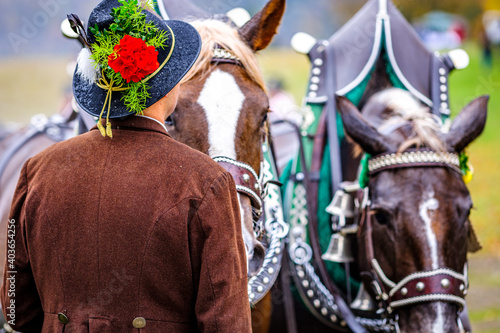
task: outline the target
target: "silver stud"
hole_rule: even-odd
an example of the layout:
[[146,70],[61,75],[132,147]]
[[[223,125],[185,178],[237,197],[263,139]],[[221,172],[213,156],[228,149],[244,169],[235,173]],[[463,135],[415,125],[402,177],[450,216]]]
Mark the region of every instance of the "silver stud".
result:
[[317,91],[319,88],[317,84],[311,84],[310,86],[310,90],[313,91]]
[[243,177],[243,179],[247,184],[250,180],[250,176],[248,174],[244,174]]
[[300,279],[301,277],[301,279],[304,278],[305,274],[304,271],[300,270],[298,270],[297,273]]
[[258,292],[261,293],[263,292],[264,288],[262,286],[258,286],[257,289]]
[[336,315],[332,314],[330,317],[330,321],[333,322],[337,322],[337,318]]
[[448,103],[444,102],[442,103],[441,104],[441,108],[444,109],[448,109]]
[[314,299],[313,305],[317,308],[319,308],[321,306],[321,302],[317,299],[315,301]]
[[314,77],[311,78],[311,83],[318,84],[320,81],[319,77],[314,76]]
[[254,299],[255,298],[255,294],[253,293],[252,293],[249,295],[250,299]]
[[274,257],[273,256],[272,262],[273,264],[277,264],[278,262],[278,258]]
[[277,255],[281,253],[281,249],[279,247],[275,249],[275,254],[277,254]]
[[307,295],[309,298],[313,298],[314,296],[314,291],[310,289],[310,290],[307,291]]
[[448,97],[447,94],[441,94],[441,100],[443,101],[447,101]]
[[304,180],[304,174],[302,173],[297,173],[296,176],[297,181],[301,181]]
[[447,86],[445,85],[441,85],[440,90],[441,88],[441,92],[446,92],[447,90]]
[[328,310],[327,309],[323,307],[321,310],[322,315],[325,316],[328,314]]
[[346,325],[347,325],[345,321],[342,321],[341,324],[342,327],[346,327]]
[[406,288],[402,288],[401,291],[401,295],[406,296],[408,292],[408,289]]
[[468,292],[466,288],[463,292],[463,295],[466,296]]
[[465,285],[463,284],[462,283],[459,287],[460,291],[462,291],[462,293],[465,289]]
[[313,75],[318,76],[321,74],[321,69],[319,68],[313,68],[312,73]]
[[312,98],[313,98],[317,97],[317,93],[312,91],[310,92],[309,92],[308,96]]
[[422,282],[418,282],[416,285],[417,292],[418,291],[423,291],[425,287],[425,284]]
[[268,273],[271,274],[275,273],[274,272],[274,268],[270,267],[268,269]]
[[270,281],[271,280],[267,277],[265,277],[264,276],[263,281],[264,284],[268,284]]
[[441,75],[445,75],[446,74],[446,70],[444,68],[440,68],[439,70],[439,74]]
[[304,288],[308,288],[309,286],[309,282],[307,280],[303,280],[302,283],[302,284]]
[[441,282],[441,286],[444,288],[448,288],[450,286],[450,282],[449,280],[445,278],[446,279],[442,279]]
[[260,186],[257,182],[254,187],[255,187],[256,190],[259,190],[260,188]]
[[443,84],[444,84],[448,81],[447,80],[446,76],[441,76],[440,78],[440,82]]
[[314,60],[314,65],[318,66],[322,66],[323,64],[323,60],[320,58],[318,58]]

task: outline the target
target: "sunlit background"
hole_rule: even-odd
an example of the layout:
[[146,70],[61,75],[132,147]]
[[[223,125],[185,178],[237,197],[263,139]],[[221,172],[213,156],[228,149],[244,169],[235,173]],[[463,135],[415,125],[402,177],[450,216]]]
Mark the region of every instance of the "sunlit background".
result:
[[[440,50],[460,47],[466,49],[472,59],[468,69],[452,74],[450,81],[450,96],[453,115],[475,97],[484,94],[492,95],[486,132],[468,150],[475,169],[475,177],[470,186],[475,208],[472,214],[472,220],[484,248],[480,253],[470,256],[471,291],[468,297],[469,308],[475,332],[500,332],[500,177],[499,173],[500,161],[500,58],[500,11],[500,0],[395,0],[394,2],[416,29],[429,48]],[[80,50],[77,41],[65,39],[60,32],[60,22],[70,13],[78,14],[85,22],[91,10],[100,1],[52,0],[0,0],[0,127],[9,130],[25,126],[33,115],[41,113],[49,116],[59,111],[66,98],[70,95],[72,62]],[[259,57],[266,79],[280,80],[299,106],[306,89],[309,72],[309,63],[305,56],[294,53],[289,47],[289,42],[294,33],[304,31],[319,39],[326,39],[347,21],[366,2],[358,0],[289,0],[283,24],[271,48],[262,52]],[[196,0],[199,6],[212,13],[222,13],[235,7],[244,7],[253,15],[267,2],[263,0]]]

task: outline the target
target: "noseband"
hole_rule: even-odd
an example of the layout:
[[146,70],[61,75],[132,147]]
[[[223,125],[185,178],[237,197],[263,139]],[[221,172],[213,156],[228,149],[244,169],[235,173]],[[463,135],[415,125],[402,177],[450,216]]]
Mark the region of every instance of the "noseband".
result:
[[[462,309],[465,305],[465,298],[468,287],[468,280],[467,276],[444,267],[429,271],[412,273],[397,283],[393,282],[386,276],[374,255],[373,238],[372,240],[373,215],[371,209],[368,187],[358,193],[357,201],[359,210],[361,235],[360,242],[365,244],[366,258],[371,267],[370,271],[361,273],[365,285],[378,301],[382,302],[388,313],[392,313],[394,309],[413,305],[418,303],[439,301],[457,304]],[[461,174],[459,156],[455,153],[440,153],[426,150],[422,151],[411,150],[401,153],[384,154],[371,158],[368,162],[369,175],[372,176],[382,171],[404,168],[429,167],[440,167],[449,168]]]
[[235,181],[237,192],[242,194],[250,198],[253,207],[258,211],[262,211],[262,201],[260,193],[261,186],[257,174],[251,166],[245,163],[226,157],[216,157],[212,159],[230,173]]

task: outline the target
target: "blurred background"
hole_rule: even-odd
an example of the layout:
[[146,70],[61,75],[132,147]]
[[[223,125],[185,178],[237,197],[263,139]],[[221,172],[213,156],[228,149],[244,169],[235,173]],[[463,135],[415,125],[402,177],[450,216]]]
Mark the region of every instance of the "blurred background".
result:
[[[485,94],[491,95],[488,120],[485,132],[468,150],[475,172],[474,180],[469,185],[475,207],[471,218],[483,247],[481,252],[470,256],[471,289],[467,299],[475,332],[500,332],[500,222],[496,219],[500,218],[500,136],[497,132],[500,126],[500,0],[393,0],[396,5],[413,25],[428,47],[438,51],[460,47],[465,49],[471,57],[471,63],[467,69],[453,73],[450,79],[450,94],[452,113],[456,114],[475,97]],[[72,63],[79,50],[78,42],[64,38],[60,31],[60,22],[70,13],[75,13],[85,21],[98,0],[77,1],[73,0],[0,0],[0,126],[11,130],[28,124],[31,117],[39,112],[49,116],[59,111],[65,99],[70,93]],[[299,106],[306,89],[310,66],[306,56],[294,53],[289,46],[290,39],[296,32],[304,31],[319,39],[326,39],[347,21],[366,2],[359,0],[289,0],[283,24],[271,48],[262,52],[259,57],[267,81],[280,82]],[[253,15],[266,4],[266,0],[194,0],[202,8],[213,13],[223,13],[235,7],[243,7]]]

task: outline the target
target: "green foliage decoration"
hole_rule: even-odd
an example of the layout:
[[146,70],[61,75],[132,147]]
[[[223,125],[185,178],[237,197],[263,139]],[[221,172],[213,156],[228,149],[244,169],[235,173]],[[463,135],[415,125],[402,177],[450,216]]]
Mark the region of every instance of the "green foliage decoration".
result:
[[92,46],[92,53],[91,57],[97,70],[106,77],[108,81],[113,82],[113,86],[126,88],[123,93],[122,101],[129,111],[140,115],[146,107],[146,102],[150,95],[148,91],[150,87],[147,83],[147,78],[139,82],[131,82],[127,83],[120,73],[115,72],[108,64],[108,57],[114,52],[114,48],[124,36],[129,35],[133,37],[142,39],[148,46],[154,46],[156,50],[165,48],[168,37],[165,31],[158,28],[151,22],[147,22],[144,10],[153,8],[153,4],[151,0],[142,5],[139,4],[138,0],[117,0],[123,6],[117,7],[112,9],[111,15],[114,19],[114,23],[110,24],[109,29],[100,30],[97,24],[89,29],[94,36],[96,42]]

